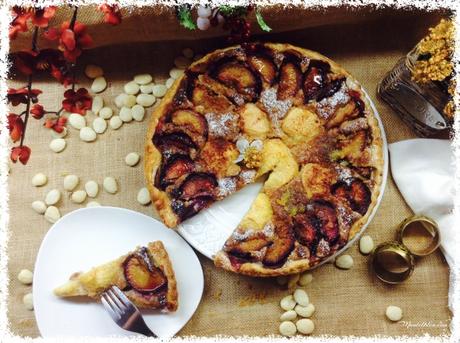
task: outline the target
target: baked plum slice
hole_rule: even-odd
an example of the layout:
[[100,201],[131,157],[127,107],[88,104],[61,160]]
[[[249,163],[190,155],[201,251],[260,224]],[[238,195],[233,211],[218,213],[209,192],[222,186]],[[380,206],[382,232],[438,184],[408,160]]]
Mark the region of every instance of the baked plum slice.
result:
[[185,127],[194,132],[202,136],[206,136],[207,132],[207,122],[205,118],[201,115],[190,110],[177,110],[171,114],[171,122],[176,125],[180,127]]
[[348,203],[352,209],[362,215],[366,213],[371,202],[371,193],[369,189],[365,183],[360,180],[356,179],[350,183],[340,182],[332,186],[332,193],[338,198]]
[[320,92],[316,98],[317,101],[321,101],[322,99],[327,98],[333,95],[338,91],[340,90],[342,86],[345,81],[345,78],[336,78],[338,79],[330,80]]
[[260,82],[255,73],[251,71],[249,67],[238,62],[237,61],[225,63],[218,67],[215,73],[215,78],[221,82],[225,85],[233,88],[237,90],[237,92],[241,94],[245,97],[247,101],[255,101],[259,94]]
[[309,247],[315,244],[318,240],[318,222],[316,218],[312,215],[307,214],[305,213],[295,215],[294,220],[294,230],[295,236],[298,242]]
[[223,95],[217,93],[200,84],[196,84],[192,91],[191,99],[194,105],[203,109],[202,113],[207,113],[211,112],[216,113],[224,113],[231,110],[232,106],[232,102],[228,98]]
[[181,199],[188,200],[199,197],[207,196],[212,197],[214,196],[217,185],[218,185],[215,177],[211,174],[199,172],[190,174],[183,182],[179,188],[178,193]]
[[150,260],[146,261],[150,257],[137,254],[132,254],[125,260],[124,267],[124,275],[127,282],[132,288],[140,292],[148,293],[157,291],[164,286],[168,282],[162,271],[154,266],[153,265]]
[[255,55],[251,55],[253,56],[248,56],[248,62],[250,66],[260,74],[262,78],[267,84],[271,85],[275,82],[276,74],[277,73],[275,64],[267,57],[263,56]]
[[247,259],[251,258],[252,253],[259,251],[263,248],[269,245],[271,243],[262,235],[257,235],[247,238],[246,240],[242,241],[233,240],[227,243],[226,244],[224,249],[228,253],[241,258]]
[[169,185],[174,183],[178,178],[191,172],[194,168],[194,163],[188,156],[179,154],[171,156],[163,166],[161,172],[159,176],[158,184],[164,189]]
[[195,215],[195,214],[208,207],[214,202],[214,198],[210,196],[202,196],[186,201],[178,199],[174,199],[172,202],[172,207],[173,211],[177,214],[181,221],[183,221]]
[[311,60],[308,68],[305,73],[303,83],[303,90],[304,94],[305,102],[309,102],[311,100],[317,100],[323,90],[326,86],[328,82],[328,74],[330,67],[328,63],[322,61],[316,60]]
[[296,239],[302,244],[314,249],[321,237],[324,237],[329,243],[334,244],[337,240],[339,236],[339,230],[337,217],[333,205],[325,201],[317,201],[310,205],[311,209],[304,213],[299,214],[294,217],[294,230]]
[[193,141],[186,133],[182,132],[172,132],[170,133],[165,133],[155,134],[153,138],[153,144],[165,155],[169,155],[180,154],[192,156],[192,152],[195,152],[197,148],[196,144]]
[[294,248],[295,243],[295,239],[292,228],[289,224],[285,223],[280,223],[275,226],[275,230],[277,237],[273,242],[267,249],[264,257],[262,262],[265,266],[272,267],[276,267],[282,265],[285,261]]
[[366,212],[371,202],[371,193],[369,189],[361,180],[356,180],[352,182],[350,187],[351,189],[350,195],[352,200],[352,208],[363,216]]
[[302,83],[302,75],[299,65],[293,61],[289,60],[283,63],[280,68],[279,79],[278,91],[277,95],[278,99],[283,100],[290,98],[295,97],[301,87]]
[[335,209],[331,203],[325,202],[317,202],[314,206],[314,213],[318,224],[319,222],[319,228],[324,238],[331,244],[335,243],[339,237],[339,230],[337,217]]

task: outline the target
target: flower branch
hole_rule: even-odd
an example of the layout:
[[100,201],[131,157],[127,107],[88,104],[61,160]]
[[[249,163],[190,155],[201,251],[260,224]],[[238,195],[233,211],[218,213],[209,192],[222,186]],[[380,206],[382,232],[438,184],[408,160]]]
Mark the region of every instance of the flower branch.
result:
[[[63,117],[64,111],[85,115],[86,111],[91,108],[92,99],[85,87],[75,90],[77,84],[76,73],[76,65],[78,57],[82,54],[82,50],[92,45],[93,40],[87,32],[86,25],[77,21],[78,7],[75,7],[70,21],[63,22],[60,27],[49,27],[49,22],[56,12],[56,7],[52,6],[41,8],[16,6],[12,8],[13,19],[10,24],[9,33],[10,39],[15,39],[19,33],[28,31],[31,22],[33,32],[30,50],[21,51],[12,56],[13,68],[17,71],[27,76],[27,84],[20,89],[8,88],[7,101],[14,107],[25,104],[25,109],[19,114],[9,113],[7,117],[11,140],[15,143],[19,140],[19,145],[12,148],[11,159],[15,164],[18,160],[25,165],[30,157],[31,149],[24,144],[26,128],[30,116],[38,120],[46,116],[44,126],[59,133],[63,132],[68,118]],[[69,86],[71,88],[64,91],[62,104],[59,110],[55,111],[45,110],[43,106],[38,103],[38,96],[43,91],[33,88],[34,75],[41,72],[47,72],[61,83],[65,88]],[[121,21],[121,12],[116,5],[103,4],[98,7],[104,14],[104,21],[112,25],[118,25]],[[37,45],[40,28],[45,39],[58,42],[58,49],[39,49]]]

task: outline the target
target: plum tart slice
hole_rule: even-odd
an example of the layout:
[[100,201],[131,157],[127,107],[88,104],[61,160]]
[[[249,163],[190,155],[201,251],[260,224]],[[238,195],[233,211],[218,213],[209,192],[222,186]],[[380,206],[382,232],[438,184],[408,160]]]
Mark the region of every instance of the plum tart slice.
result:
[[214,258],[215,265],[234,272],[255,276],[273,276],[300,272],[314,267],[344,247],[368,221],[382,188],[383,163],[382,137],[376,117],[361,86],[349,73],[333,61],[315,52],[287,44],[253,43],[214,51],[193,63],[168,91],[159,106],[154,109],[148,132],[145,153],[145,174],[153,205],[165,224],[172,228],[213,204],[260,178],[265,177],[264,187],[234,232]]
[[170,312],[175,311],[178,306],[178,297],[175,276],[168,254],[161,241],[155,241],[144,247],[138,247],[136,250],[107,263],[97,266],[86,272],[73,274],[69,281],[54,290],[55,295],[62,297],[85,296],[98,299],[103,292],[114,285],[120,288],[127,297],[136,305],[141,308],[159,309]]

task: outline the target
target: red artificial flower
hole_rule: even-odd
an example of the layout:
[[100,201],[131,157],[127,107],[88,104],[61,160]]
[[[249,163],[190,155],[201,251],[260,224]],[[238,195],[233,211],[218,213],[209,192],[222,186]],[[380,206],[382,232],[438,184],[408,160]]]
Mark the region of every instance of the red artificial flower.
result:
[[74,82],[74,78],[70,74],[70,73],[66,67],[58,67],[54,65],[51,65],[51,75],[62,84],[66,87]]
[[39,104],[35,104],[30,110],[31,115],[36,119],[41,119],[45,113],[43,106]]
[[31,19],[33,25],[43,28],[48,27],[49,23],[49,22],[54,16],[56,11],[56,7],[54,6],[48,6],[50,7],[41,8],[37,8],[32,12]]
[[68,64],[65,59],[62,52],[56,49],[42,49],[38,53],[31,50],[26,50],[15,53],[13,57],[14,61],[13,66],[20,72],[26,75],[31,75],[32,73],[49,70],[50,74],[66,87],[73,82],[73,76]]
[[53,129],[55,131],[59,133],[60,133],[63,131],[67,121],[67,118],[63,117],[60,117],[56,119],[47,118],[44,124],[44,126],[47,128]]
[[30,17],[31,13],[26,9],[18,6],[14,6],[11,11],[12,13],[13,19],[10,25],[9,30],[9,38],[12,40],[16,38],[18,33],[21,32],[26,32],[28,29],[27,25],[27,21]]
[[22,119],[19,115],[12,113],[10,113],[7,118],[8,122],[8,128],[10,132],[10,136],[13,142],[17,141],[21,138],[24,131],[24,123]]
[[81,55],[82,49],[88,47],[92,45],[93,41],[90,35],[86,31],[86,25],[79,22],[75,22],[73,30],[71,29],[68,20],[62,24],[60,29],[52,28],[47,30],[44,34],[45,38],[50,40],[54,40],[59,39],[59,48],[63,53],[65,58],[70,62],[75,63],[77,58]]
[[86,111],[91,108],[92,104],[92,99],[88,92],[86,88],[81,88],[76,91],[70,89],[64,92],[65,99],[61,102],[63,107],[67,112],[76,113],[80,114],[85,115]]
[[26,165],[28,161],[30,156],[31,150],[29,147],[25,146],[21,146],[17,147],[13,147],[11,153],[10,157],[13,162],[15,163],[19,160],[22,164]]
[[35,70],[36,72],[36,58],[38,54],[39,53],[32,51],[34,50],[25,50],[19,52],[15,54],[13,58],[14,60],[14,66],[17,70],[26,75],[31,75]]
[[104,21],[109,24],[113,25],[117,25],[121,23],[122,19],[121,13],[119,7],[116,5],[113,5],[103,4],[99,6],[99,10],[101,10],[104,14]]
[[16,106],[22,103],[27,105],[28,99],[29,98],[34,103],[38,102],[38,97],[37,99],[38,94],[42,93],[42,91],[37,89],[31,89],[29,93],[27,86],[22,88],[18,89],[9,88],[7,94],[7,98],[9,103],[10,103],[14,106]]

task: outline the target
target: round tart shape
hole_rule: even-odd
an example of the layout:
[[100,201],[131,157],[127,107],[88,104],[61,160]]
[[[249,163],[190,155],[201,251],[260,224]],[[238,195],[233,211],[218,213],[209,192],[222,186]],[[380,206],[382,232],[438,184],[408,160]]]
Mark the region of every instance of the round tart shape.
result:
[[172,228],[207,207],[260,178],[265,178],[264,186],[243,219],[214,259],[215,265],[238,273],[256,276],[273,276],[300,272],[313,267],[336,252],[355,236],[366,222],[376,203],[381,189],[383,168],[382,138],[375,116],[360,86],[352,76],[333,61],[315,52],[286,44],[254,43],[214,51],[192,64],[168,92],[159,106],[154,110],[148,132],[145,154],[145,174],[153,205],[166,225]]

